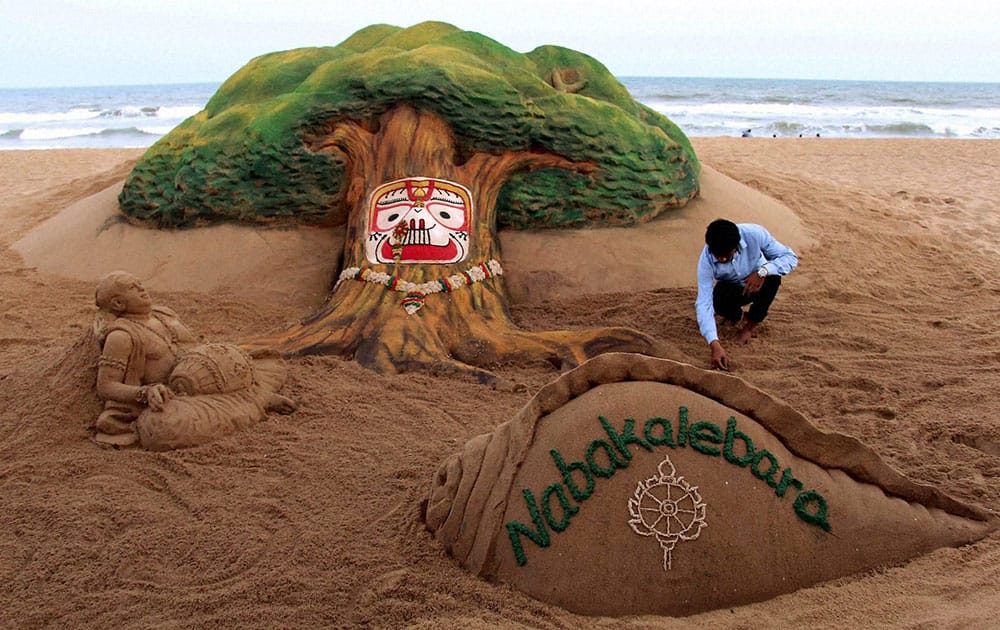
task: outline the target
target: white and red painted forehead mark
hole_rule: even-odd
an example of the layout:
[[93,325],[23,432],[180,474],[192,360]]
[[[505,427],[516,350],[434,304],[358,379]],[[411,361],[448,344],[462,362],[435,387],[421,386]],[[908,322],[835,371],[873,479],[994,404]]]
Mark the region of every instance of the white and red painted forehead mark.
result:
[[469,190],[454,182],[432,178],[408,178],[384,184],[375,189],[370,197],[366,238],[366,256],[371,263],[452,263],[464,260],[469,251],[469,227],[472,217],[473,206]]

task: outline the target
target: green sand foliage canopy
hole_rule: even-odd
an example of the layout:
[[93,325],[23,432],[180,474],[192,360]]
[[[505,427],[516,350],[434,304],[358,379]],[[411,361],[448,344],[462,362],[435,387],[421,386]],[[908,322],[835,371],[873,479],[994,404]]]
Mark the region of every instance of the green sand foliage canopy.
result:
[[[371,126],[384,113],[399,103],[435,112],[451,126],[461,160],[476,152],[547,151],[575,161],[597,165],[589,173],[550,168],[518,173],[503,186],[497,205],[498,228],[566,227],[593,224],[634,224],[681,205],[698,192],[699,163],[685,134],[666,117],[635,101],[600,62],[584,54],[562,47],[544,46],[522,55],[487,37],[440,22],[427,22],[408,28],[377,24],[361,30],[337,46],[298,49],[264,55],[249,62],[221,86],[202,111],[182,123],[148,149],[130,174],[119,197],[121,210],[132,219],[162,227],[188,227],[224,221],[342,225],[351,211],[341,203],[346,186],[344,158],[337,153],[310,151],[302,138],[336,120],[348,120]],[[562,76],[580,79],[568,89]]]

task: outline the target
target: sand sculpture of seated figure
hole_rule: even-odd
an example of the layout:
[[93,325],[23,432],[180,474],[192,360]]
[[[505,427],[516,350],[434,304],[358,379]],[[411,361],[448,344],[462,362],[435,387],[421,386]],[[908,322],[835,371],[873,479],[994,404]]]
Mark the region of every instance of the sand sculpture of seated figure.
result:
[[[196,445],[261,420],[268,410],[287,414],[295,409],[295,402],[277,393],[284,380],[284,369],[278,361],[256,362],[236,346],[224,344],[199,344],[194,335],[171,309],[155,305],[139,280],[124,271],[108,273],[100,282],[94,295],[98,311],[95,317],[94,330],[101,347],[96,383],[97,394],[104,402],[104,408],[95,422],[95,442],[124,446],[140,441],[148,448],[159,450]],[[215,397],[211,404],[199,404],[198,398]]]

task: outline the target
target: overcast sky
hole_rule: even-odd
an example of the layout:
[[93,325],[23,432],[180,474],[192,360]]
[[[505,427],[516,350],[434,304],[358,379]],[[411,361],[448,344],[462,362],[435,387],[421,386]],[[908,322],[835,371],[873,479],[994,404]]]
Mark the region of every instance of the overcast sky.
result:
[[222,81],[258,54],[306,46],[336,45],[364,26],[381,22],[406,27],[427,20],[441,20],[488,36],[521,53],[543,44],[563,45],[598,58],[617,76],[667,76],[1000,82],[1000,3],[990,0],[801,0],[797,1],[673,0],[416,0],[0,0],[0,87],[139,84]]

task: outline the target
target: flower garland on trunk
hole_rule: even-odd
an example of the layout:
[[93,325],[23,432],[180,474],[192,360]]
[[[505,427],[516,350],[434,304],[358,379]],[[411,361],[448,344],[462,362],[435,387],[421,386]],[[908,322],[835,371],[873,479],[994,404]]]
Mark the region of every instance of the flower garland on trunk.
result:
[[449,292],[504,274],[501,265],[495,258],[485,262],[481,262],[459,273],[418,284],[404,280],[396,276],[367,267],[353,267],[345,268],[340,275],[334,290],[345,280],[354,280],[382,285],[392,291],[406,293],[401,304],[408,314],[412,315],[423,307],[427,295],[435,293]]

